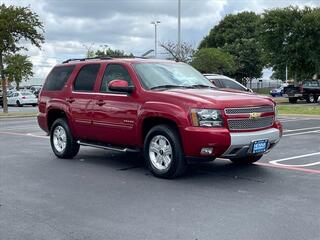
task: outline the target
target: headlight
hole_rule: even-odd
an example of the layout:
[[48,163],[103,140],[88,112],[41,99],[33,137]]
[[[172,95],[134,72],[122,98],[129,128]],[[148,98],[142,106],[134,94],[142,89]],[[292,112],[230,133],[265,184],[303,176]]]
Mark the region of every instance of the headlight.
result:
[[275,113],[274,112],[275,116],[275,120],[278,120],[278,107],[275,103],[274,107],[274,111]]
[[219,127],[223,126],[223,122],[222,115],[220,110],[208,109],[191,109],[191,118],[193,126],[208,127]]

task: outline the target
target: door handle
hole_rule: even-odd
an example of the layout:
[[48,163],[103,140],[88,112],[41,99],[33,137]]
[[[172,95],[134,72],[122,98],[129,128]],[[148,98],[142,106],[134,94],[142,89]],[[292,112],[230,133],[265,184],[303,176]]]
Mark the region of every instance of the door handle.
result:
[[102,100],[97,100],[96,103],[96,105],[101,106],[105,105],[106,103]]
[[66,101],[70,103],[72,103],[76,100],[73,98],[66,98]]

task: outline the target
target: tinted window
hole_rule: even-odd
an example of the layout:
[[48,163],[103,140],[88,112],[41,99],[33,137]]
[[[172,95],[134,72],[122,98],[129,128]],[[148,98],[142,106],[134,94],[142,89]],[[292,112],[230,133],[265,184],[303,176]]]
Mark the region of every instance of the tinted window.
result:
[[90,64],[83,66],[80,70],[76,78],[74,85],[74,90],[77,91],[93,91],[94,86],[98,73],[100,66],[100,64]]
[[316,81],[305,81],[303,85],[303,86],[308,87],[318,87],[318,82]]
[[232,81],[233,80],[223,79],[222,82],[223,83],[225,88],[235,89],[238,90],[245,91],[246,89],[236,82]]
[[100,90],[102,92],[112,92],[108,89],[108,85],[110,81],[115,80],[123,80],[127,81],[129,85],[132,85],[132,82],[129,74],[125,67],[121,66],[123,65],[115,64],[109,64],[106,69],[104,75],[102,83]]
[[74,66],[59,66],[61,67],[56,67],[52,70],[48,76],[45,84],[43,88],[44,90],[51,91],[57,91],[62,89],[70,76],[74,68]]
[[210,81],[216,86],[219,88],[223,87],[222,86],[219,80],[217,79],[211,79]]

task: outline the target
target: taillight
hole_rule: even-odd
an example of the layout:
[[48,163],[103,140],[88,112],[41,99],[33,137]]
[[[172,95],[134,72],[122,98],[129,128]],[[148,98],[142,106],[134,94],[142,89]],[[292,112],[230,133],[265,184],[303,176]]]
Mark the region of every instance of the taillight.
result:
[[22,96],[22,99],[26,99],[26,97],[24,96]]

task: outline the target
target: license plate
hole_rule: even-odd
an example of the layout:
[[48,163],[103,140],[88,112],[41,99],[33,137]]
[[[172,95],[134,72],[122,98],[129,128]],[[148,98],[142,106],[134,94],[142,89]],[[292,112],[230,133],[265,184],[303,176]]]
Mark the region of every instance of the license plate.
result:
[[268,146],[268,140],[257,140],[259,141],[254,141],[253,144],[252,152],[253,154],[262,153],[266,151]]

